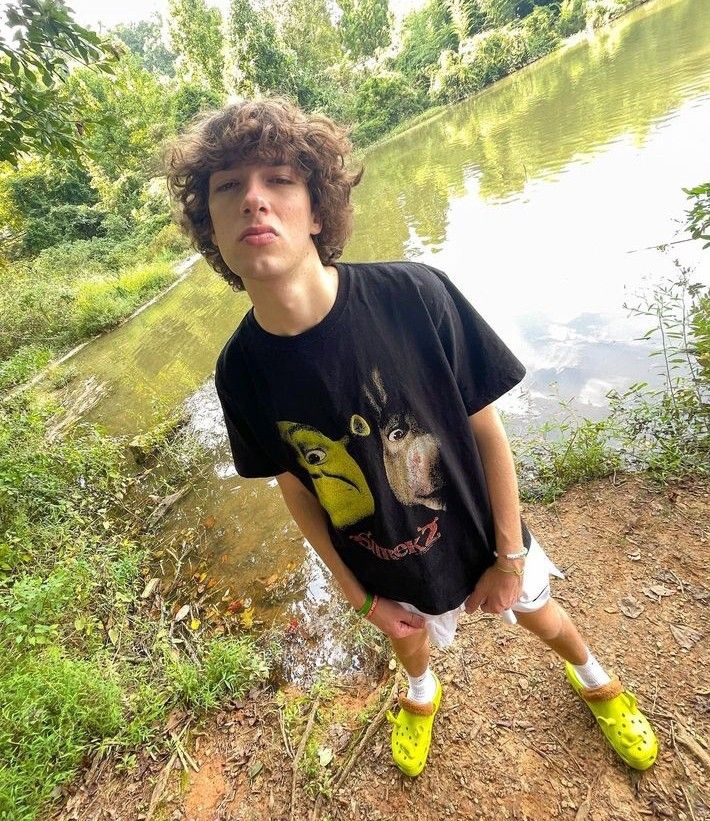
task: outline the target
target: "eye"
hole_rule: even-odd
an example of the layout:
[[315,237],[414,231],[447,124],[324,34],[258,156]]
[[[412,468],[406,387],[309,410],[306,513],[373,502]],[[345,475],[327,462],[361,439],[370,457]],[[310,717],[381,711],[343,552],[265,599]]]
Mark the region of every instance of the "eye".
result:
[[271,179],[274,179],[272,180],[280,184],[289,184],[293,181],[289,178],[285,177],[276,177]]
[[389,441],[398,441],[405,437],[408,432],[407,428],[400,427],[396,427],[388,433],[387,437]]
[[217,186],[216,191],[220,192],[228,190],[237,185],[237,182],[234,180],[229,180]]
[[306,461],[310,465],[317,465],[323,463],[326,458],[326,451],[321,448],[314,448],[305,452],[304,456]]

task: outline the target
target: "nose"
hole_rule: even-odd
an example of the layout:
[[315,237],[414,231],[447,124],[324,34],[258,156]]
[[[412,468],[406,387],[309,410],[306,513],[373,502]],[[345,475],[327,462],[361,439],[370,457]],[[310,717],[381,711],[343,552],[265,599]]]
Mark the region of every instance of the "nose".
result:
[[266,197],[265,190],[259,179],[254,176],[250,176],[247,181],[243,196],[242,205],[242,214],[250,214],[268,211],[268,204]]

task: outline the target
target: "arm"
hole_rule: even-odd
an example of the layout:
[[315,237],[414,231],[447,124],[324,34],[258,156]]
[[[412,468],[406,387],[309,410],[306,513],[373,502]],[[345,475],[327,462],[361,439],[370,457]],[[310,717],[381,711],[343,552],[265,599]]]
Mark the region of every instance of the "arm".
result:
[[[319,502],[297,477],[290,473],[283,473],[276,477],[285,502],[299,529],[334,576],[347,599],[354,608],[358,609],[365,603],[366,591],[340,557],[333,545],[327,526],[326,514]],[[407,611],[394,601],[380,598],[374,614],[369,620],[387,634],[396,638],[401,638],[410,635],[423,626],[424,620],[420,617]]]
[[[468,418],[481,458],[486,480],[494,522],[496,547],[499,554],[517,552],[523,547],[517,479],[512,455],[507,436],[495,407],[491,404]],[[522,579],[514,574],[498,571],[515,569],[520,570],[524,567],[524,559],[508,560],[499,555],[494,567],[484,573],[466,603],[467,610],[472,613],[480,605],[484,612],[499,613],[512,606],[519,597],[522,587]]]

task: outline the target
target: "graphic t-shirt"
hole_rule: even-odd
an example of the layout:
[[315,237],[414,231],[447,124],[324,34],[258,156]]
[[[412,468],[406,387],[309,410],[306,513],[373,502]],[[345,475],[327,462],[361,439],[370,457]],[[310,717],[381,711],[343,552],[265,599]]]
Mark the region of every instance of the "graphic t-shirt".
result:
[[[485,476],[468,417],[500,397],[524,377],[525,368],[443,273],[421,263],[336,264],[339,280],[335,303],[322,322],[297,336],[277,336],[263,330],[249,311],[218,357],[215,379],[236,468],[242,477],[270,477],[289,471],[314,493],[325,510],[334,547],[365,589],[385,597],[410,603],[427,614],[440,614],[459,606],[472,591],[484,570],[494,562],[494,529]],[[529,547],[531,537],[523,522],[523,543]]]

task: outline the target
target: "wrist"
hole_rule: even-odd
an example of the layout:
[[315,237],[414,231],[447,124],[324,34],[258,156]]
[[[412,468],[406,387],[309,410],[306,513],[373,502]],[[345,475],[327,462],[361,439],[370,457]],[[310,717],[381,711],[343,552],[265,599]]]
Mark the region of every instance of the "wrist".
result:
[[369,613],[372,608],[373,602],[375,597],[370,593],[366,591],[365,596],[361,606],[355,608],[358,616],[362,617],[366,617]]

